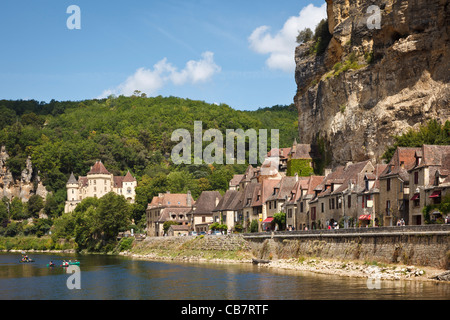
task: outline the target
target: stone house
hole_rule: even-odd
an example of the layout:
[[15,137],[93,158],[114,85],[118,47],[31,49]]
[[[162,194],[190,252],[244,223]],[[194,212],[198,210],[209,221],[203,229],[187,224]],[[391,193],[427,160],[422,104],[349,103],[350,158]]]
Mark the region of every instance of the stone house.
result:
[[311,228],[310,210],[309,203],[316,195],[315,188],[324,180],[325,176],[310,176],[308,177],[300,177],[293,190],[290,201],[286,204],[286,225],[298,230],[303,230]]
[[275,213],[284,212],[286,213],[285,209],[285,205],[288,201],[288,200],[291,195],[293,189],[299,178],[298,175],[292,176],[294,177],[286,176],[282,177],[280,181],[273,188],[272,194],[266,199],[267,217],[273,217]]
[[227,190],[213,211],[213,223],[226,224],[230,231],[234,229],[236,224],[242,223],[242,216],[239,215],[240,202],[242,201],[243,192],[235,190]]
[[222,197],[219,191],[203,191],[198,198],[194,204],[191,209],[187,214],[190,226],[190,231],[203,232],[208,232],[210,224],[213,222],[213,211],[216,207],[220,201]]
[[255,200],[256,202],[257,197],[260,192],[261,188],[261,183],[251,183],[246,185],[243,191],[243,196],[241,204],[240,209],[242,213],[243,221],[243,225],[244,229],[248,229],[252,221],[254,220],[258,221],[260,217],[259,216],[260,213],[257,208],[252,206]]
[[383,172],[379,175],[380,189],[380,200],[379,198],[380,211],[384,213],[384,217],[383,226],[393,226],[401,219],[405,220],[405,224],[409,224],[409,200],[410,190],[409,186],[410,180],[408,170],[412,168],[415,164],[415,152],[421,148],[414,148],[398,147],[390,161]]
[[260,179],[260,185],[254,193],[254,197],[251,205],[254,211],[254,213],[258,213],[259,226],[259,230],[265,230],[272,225],[273,217],[268,212],[268,204],[267,200],[273,193],[275,186],[279,183],[281,179]]
[[[438,201],[446,193],[448,189],[445,185],[447,183],[450,157],[450,146],[446,145],[423,145],[420,149],[415,152],[415,162],[413,167],[408,170],[410,182],[409,220],[409,225],[424,225],[424,220],[422,211],[425,206]],[[430,219],[436,219],[432,217]]]
[[296,217],[297,219],[298,202],[302,195],[302,190],[306,190],[308,180],[312,177],[298,177],[297,175],[297,180],[294,186],[289,195],[287,200],[284,205],[284,211],[286,214],[286,230],[293,230],[297,229],[297,224]]
[[189,226],[187,225],[171,225],[168,230],[167,235],[170,236],[185,236],[189,235]]
[[308,176],[314,174],[314,160],[319,159],[320,157],[316,146],[309,144],[298,144],[296,140],[295,140],[290,150],[287,158],[286,173],[289,176],[294,176],[296,172],[300,176]]
[[376,164],[373,172],[371,173],[369,172],[364,174],[364,186],[362,190],[358,194],[358,204],[361,204],[361,206],[358,205],[358,214],[357,214],[359,222],[362,226],[369,225],[372,221],[372,225],[376,225],[378,226],[383,223],[384,219],[384,213],[380,209],[380,188],[379,175],[383,172],[387,165],[383,164]]
[[158,196],[153,197],[152,201],[148,205],[146,210],[147,226],[147,235],[152,237],[163,236],[164,232],[163,226],[165,221],[171,221],[183,225],[188,225],[190,221],[189,220],[188,214],[192,209],[192,207],[195,203],[189,191],[185,194],[160,193]]
[[244,174],[237,174],[239,175],[234,175],[232,179],[230,180],[229,185],[229,189],[232,190],[239,190],[240,187],[240,183],[244,177]]
[[65,204],[65,213],[73,211],[78,204],[84,199],[90,197],[95,197],[100,198],[109,192],[113,192],[119,195],[123,195],[128,202],[134,203],[135,199],[135,189],[137,185],[137,181],[131,174],[129,170],[125,176],[115,176],[107,170],[101,161],[97,161],[91,168],[87,175],[88,176],[80,176],[77,180],[72,172],[66,184],[67,194],[67,200]]
[[[366,161],[355,163],[350,162],[343,166],[338,167],[325,177],[323,182],[317,187],[319,192],[316,198],[310,203],[311,209],[311,220],[316,228],[326,228],[340,222],[342,218],[345,227],[355,224],[358,219],[358,194],[364,187],[364,174],[371,173],[376,169],[368,159]],[[366,205],[371,202],[370,195],[360,198]],[[360,207],[363,203],[359,203]]]

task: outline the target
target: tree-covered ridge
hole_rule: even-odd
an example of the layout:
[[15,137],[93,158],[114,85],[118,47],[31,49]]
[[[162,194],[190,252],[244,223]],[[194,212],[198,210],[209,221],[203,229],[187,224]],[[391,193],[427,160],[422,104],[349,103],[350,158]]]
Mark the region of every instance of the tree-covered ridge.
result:
[[[276,106],[255,111],[238,111],[224,104],[217,105],[204,102],[172,97],[155,97],[149,98],[142,95],[136,95],[129,97],[120,96],[97,100],[50,102],[0,100],[0,145],[5,145],[9,155],[8,166],[17,179],[25,165],[26,158],[30,156],[35,170],[37,170],[44,184],[53,194],[47,202],[52,203],[57,216],[61,214],[66,195],[65,185],[71,172],[77,177],[85,175],[96,160],[101,160],[113,175],[124,175],[129,169],[138,181],[135,218],[144,212],[147,203],[157,192],[185,192],[190,189],[195,198],[204,190],[226,190],[233,174],[243,172],[247,165],[172,165],[170,157],[171,150],[178,142],[171,142],[172,132],[177,129],[186,129],[193,135],[194,121],[202,121],[203,129],[219,129],[225,135],[227,129],[268,129],[268,145],[270,149],[270,129],[280,129],[280,146],[289,146],[297,135],[297,112],[293,106]],[[205,147],[211,142],[204,142]]]

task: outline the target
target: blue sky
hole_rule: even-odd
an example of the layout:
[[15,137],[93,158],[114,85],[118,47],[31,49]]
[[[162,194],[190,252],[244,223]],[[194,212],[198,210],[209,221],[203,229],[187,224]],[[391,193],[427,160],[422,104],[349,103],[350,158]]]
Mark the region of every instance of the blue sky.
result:
[[[230,0],[226,1],[204,0],[141,1],[71,0],[3,0],[0,5],[0,99],[80,100],[120,94],[130,95],[136,88],[150,96],[174,96],[205,101],[209,103],[225,103],[238,110],[251,110],[272,105],[292,103],[296,88],[294,77],[294,59],[295,35],[305,27],[313,28],[326,14],[325,0],[270,0]],[[72,14],[66,12],[70,4],[80,7],[81,29],[68,29],[66,22]]]

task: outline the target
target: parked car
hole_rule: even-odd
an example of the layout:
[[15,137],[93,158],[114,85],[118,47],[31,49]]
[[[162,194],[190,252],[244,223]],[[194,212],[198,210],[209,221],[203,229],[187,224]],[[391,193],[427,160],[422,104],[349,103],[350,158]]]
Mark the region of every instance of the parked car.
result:
[[218,231],[215,231],[211,234],[214,235],[222,235],[222,232]]
[[189,233],[191,234],[189,235],[193,236],[197,236],[199,234],[195,231],[193,231]]

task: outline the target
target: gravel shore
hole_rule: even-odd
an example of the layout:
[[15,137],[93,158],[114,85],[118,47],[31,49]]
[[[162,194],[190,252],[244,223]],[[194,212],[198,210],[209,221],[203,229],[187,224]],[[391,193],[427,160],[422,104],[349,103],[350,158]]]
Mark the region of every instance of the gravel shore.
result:
[[[258,263],[259,268],[278,270],[282,269],[295,271],[308,272],[347,277],[372,278],[384,280],[407,280],[430,281],[438,281],[431,279],[437,275],[442,274],[445,270],[423,267],[400,265],[387,265],[380,263],[368,263],[357,261],[336,261],[319,258],[305,258],[301,259],[284,259],[274,260],[267,263]],[[152,254],[144,254],[142,255],[123,251],[122,255],[137,259],[181,262],[226,263],[230,263],[234,264],[238,263],[251,264],[251,259],[238,260],[226,259],[205,259],[197,257],[188,256],[168,257]],[[450,281],[444,281],[449,283]]]

